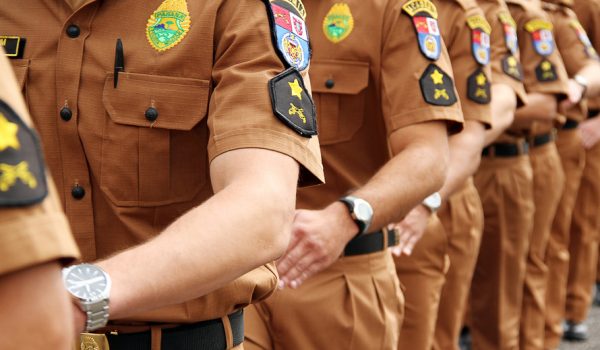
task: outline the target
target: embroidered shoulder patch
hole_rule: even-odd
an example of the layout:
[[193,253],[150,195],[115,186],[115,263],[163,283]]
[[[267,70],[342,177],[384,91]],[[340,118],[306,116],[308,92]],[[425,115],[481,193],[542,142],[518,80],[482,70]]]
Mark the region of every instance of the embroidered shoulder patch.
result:
[[491,100],[491,91],[489,79],[485,73],[482,68],[478,68],[474,73],[469,76],[468,81],[467,90],[467,94],[468,98],[477,103],[482,104],[489,104]]
[[403,5],[403,11],[409,15],[412,19],[413,24],[416,31],[420,50],[423,55],[427,58],[434,61],[440,57],[441,51],[441,38],[437,18],[438,16],[437,9],[431,1],[427,0],[411,0]]
[[269,87],[272,105],[274,113],[277,117],[289,127],[304,137],[310,137],[317,134],[317,128],[316,113],[314,104],[304,85],[303,80],[300,73],[292,66],[269,81]]
[[516,55],[519,49],[518,44],[517,28],[516,23],[513,18],[508,11],[503,11],[499,13],[498,17],[503,26],[504,38],[506,47],[508,48],[512,55]]
[[554,40],[552,32],[553,28],[553,24],[545,20],[538,19],[534,19],[526,23],[525,29],[531,34],[535,51],[540,55],[545,57],[550,55],[554,50]]
[[503,72],[512,78],[516,80],[521,82],[523,79],[523,72],[521,64],[519,60],[513,55],[510,54],[502,59],[502,66]]
[[308,31],[304,19],[305,15],[304,8],[301,1],[273,0],[264,0],[266,4],[270,22],[273,42],[279,56],[287,67],[293,67],[301,71],[305,69],[309,64],[311,52],[310,54]]
[[577,19],[570,22],[570,26],[575,30],[579,39],[585,47],[585,52],[588,57],[598,60],[599,58],[598,54],[591,42],[585,30]]
[[556,81],[558,77],[557,78],[556,70],[553,64],[549,60],[544,59],[540,63],[535,69],[536,75],[537,80],[541,82],[547,82]]
[[328,40],[334,43],[338,43],[348,37],[354,28],[354,20],[349,5],[344,3],[336,3],[331,8],[323,20],[322,30]]
[[22,121],[19,117],[4,101],[0,100],[0,207],[7,206],[23,206],[35,204],[43,200],[47,194],[47,188],[42,156],[37,137]]
[[467,18],[467,23],[472,32],[472,52],[475,59],[480,65],[487,65],[490,61],[490,39],[491,27],[487,20],[482,15],[476,15]]
[[185,0],[164,0],[155,12],[148,19],[146,30],[146,34],[148,41],[153,48],[160,52],[165,51],[175,46],[182,41],[189,31],[191,23],[190,14]]
[[420,86],[425,101],[430,104],[441,106],[450,106],[457,102],[457,98],[455,94],[453,81],[448,74],[435,64],[429,64],[420,79]]
[[23,57],[26,42],[26,38],[15,36],[6,36],[0,35],[0,45],[4,48],[6,56],[11,59],[19,59]]

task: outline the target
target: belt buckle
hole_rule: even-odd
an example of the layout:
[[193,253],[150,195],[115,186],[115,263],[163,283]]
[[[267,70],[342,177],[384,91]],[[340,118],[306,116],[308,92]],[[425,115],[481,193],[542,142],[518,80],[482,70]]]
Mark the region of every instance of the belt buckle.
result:
[[108,350],[110,349],[106,335],[102,334],[90,333],[80,333],[80,350]]

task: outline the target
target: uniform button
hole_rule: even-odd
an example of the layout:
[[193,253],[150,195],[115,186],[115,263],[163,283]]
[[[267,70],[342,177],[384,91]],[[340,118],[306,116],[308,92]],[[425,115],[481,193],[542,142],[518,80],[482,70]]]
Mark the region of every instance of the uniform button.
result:
[[81,199],[85,196],[85,192],[84,188],[79,185],[75,185],[72,189],[72,191],[71,193],[74,199],[80,200]]
[[158,118],[158,110],[153,107],[149,107],[145,112],[145,117],[148,121],[153,122]]
[[77,38],[80,34],[80,29],[78,26],[74,25],[69,25],[66,30],[67,35],[71,38]]
[[63,107],[60,111],[60,116],[62,120],[67,121],[71,120],[72,116],[72,111],[67,107]]
[[326,88],[330,89],[334,87],[335,85],[335,83],[333,79],[329,79],[327,80],[326,80],[325,84]]

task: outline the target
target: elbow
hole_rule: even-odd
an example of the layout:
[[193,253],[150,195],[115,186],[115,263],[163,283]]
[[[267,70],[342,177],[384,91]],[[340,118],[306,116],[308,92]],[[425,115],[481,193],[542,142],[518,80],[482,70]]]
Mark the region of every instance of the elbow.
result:
[[286,250],[290,241],[292,224],[294,218],[295,198],[295,194],[286,195],[287,191],[275,191],[269,195],[263,192],[259,195],[264,199],[264,210],[260,215],[264,217],[262,230],[259,232],[264,254],[265,254],[265,261],[272,261],[278,259]]
[[445,147],[441,147],[429,150],[430,156],[426,158],[430,160],[427,173],[430,183],[431,188],[429,194],[439,190],[443,186],[449,171],[450,161],[449,147],[446,142]]

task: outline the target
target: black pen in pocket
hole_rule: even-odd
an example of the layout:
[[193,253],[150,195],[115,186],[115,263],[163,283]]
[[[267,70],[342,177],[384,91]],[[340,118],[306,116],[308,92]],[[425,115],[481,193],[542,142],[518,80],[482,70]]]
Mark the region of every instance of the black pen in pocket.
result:
[[115,56],[114,71],[114,88],[116,88],[118,83],[118,76],[119,72],[123,72],[125,68],[124,66],[124,62],[123,45],[121,39],[119,38],[116,42]]

